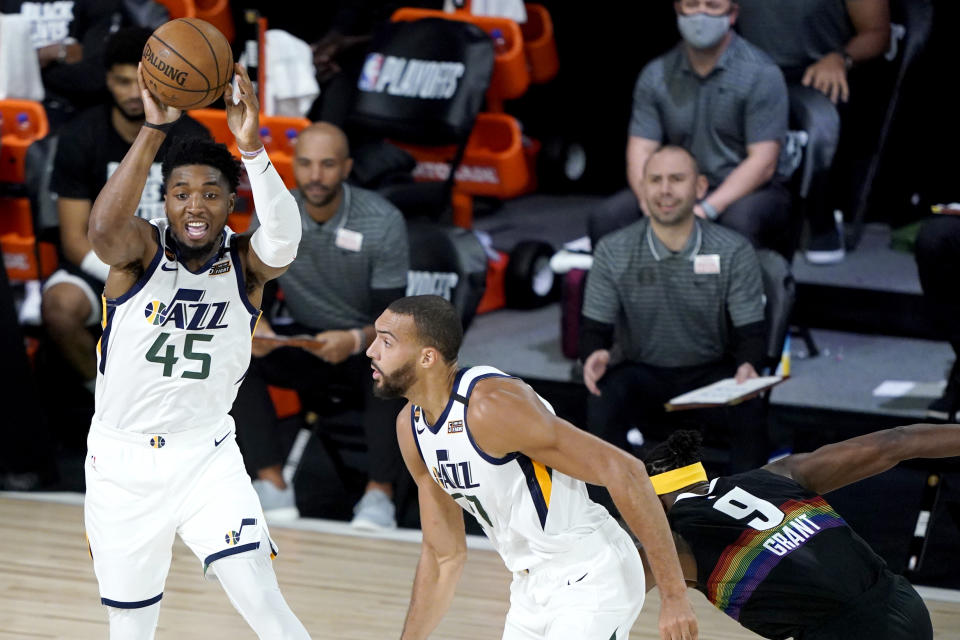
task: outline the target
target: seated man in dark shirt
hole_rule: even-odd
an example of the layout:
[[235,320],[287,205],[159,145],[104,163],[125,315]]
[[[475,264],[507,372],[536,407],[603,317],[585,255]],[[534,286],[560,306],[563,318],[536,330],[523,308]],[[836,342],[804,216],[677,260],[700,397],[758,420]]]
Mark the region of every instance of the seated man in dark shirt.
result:
[[[767,430],[761,400],[753,399],[731,407],[665,413],[664,404],[673,397],[725,378],[735,377],[739,382],[756,376],[763,356],[764,312],[760,266],[755,252],[743,236],[695,215],[692,208],[708,187],[692,156],[682,148],[666,146],[652,153],[647,160],[642,191],[649,216],[603,238],[598,244],[586,285],[580,341],[585,383],[588,389],[587,426],[592,433],[629,451],[625,431],[632,422],[649,438],[657,427],[674,427],[692,422],[729,435],[731,469],[741,472],[767,461]],[[616,330],[618,347],[612,350]]]
[[[829,264],[841,261],[845,255],[842,219],[837,220],[834,211],[850,213],[852,206],[850,184],[856,175],[851,170],[852,155],[865,156],[875,143],[881,110],[876,108],[869,91],[871,62],[876,60],[887,50],[890,40],[889,0],[792,0],[788,3],[777,3],[766,0],[739,0],[740,12],[738,27],[744,38],[767,53],[782,70],[787,81],[792,116],[809,135],[806,153],[822,171],[804,176],[803,193],[810,198],[806,213],[810,226],[810,237],[804,255],[811,264]],[[851,108],[846,104],[852,99],[860,105],[856,117],[851,117]]]
[[363,426],[368,453],[368,479],[364,495],[355,507],[352,524],[358,528],[391,529],[396,527],[393,486],[401,470],[401,457],[394,430],[395,418],[403,403],[373,398],[372,370],[363,350],[375,339],[373,321],[389,303],[406,293],[409,253],[405,222],[400,211],[378,194],[345,183],[352,166],[347,138],[339,128],[328,123],[316,123],[300,132],[295,150],[294,175],[298,187],[292,191],[300,209],[303,231],[296,259],[278,280],[292,324],[282,325],[261,317],[255,336],[271,336],[277,333],[310,335],[318,341],[313,347],[259,346],[255,338],[254,357],[232,411],[236,424],[238,441],[264,508],[280,515],[294,507],[295,495],[282,473],[284,458],[277,435],[275,414],[267,392],[267,384],[296,390],[309,408],[312,399],[322,400],[333,383],[345,384],[363,395]]

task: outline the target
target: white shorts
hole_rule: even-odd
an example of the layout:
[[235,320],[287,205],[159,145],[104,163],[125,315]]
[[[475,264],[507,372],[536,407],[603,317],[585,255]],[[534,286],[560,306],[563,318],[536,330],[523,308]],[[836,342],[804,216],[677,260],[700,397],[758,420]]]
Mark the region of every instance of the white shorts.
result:
[[232,420],[228,419],[216,429],[202,428],[171,434],[146,435],[113,430],[94,423],[88,435],[88,450],[85,463],[86,493],[84,513],[86,531],[103,604],[120,608],[141,608],[160,601],[172,554],[172,546],[177,533],[202,562],[204,574],[217,559],[243,552],[273,557],[278,551],[270,538],[259,500],[246,473],[234,435]]
[[78,287],[83,293],[91,305],[91,312],[85,320],[85,326],[92,326],[100,323],[101,315],[101,311],[102,303],[100,295],[96,293],[90,283],[82,277],[69,272],[64,269],[58,269],[43,283],[42,292],[46,292],[50,288],[56,285],[66,283]]
[[601,528],[580,542],[574,549],[527,572],[515,573],[511,586],[510,608],[507,614],[503,640],[522,640],[533,639],[556,640],[626,640],[643,604],[645,596],[645,582],[642,562],[632,539],[611,517]]

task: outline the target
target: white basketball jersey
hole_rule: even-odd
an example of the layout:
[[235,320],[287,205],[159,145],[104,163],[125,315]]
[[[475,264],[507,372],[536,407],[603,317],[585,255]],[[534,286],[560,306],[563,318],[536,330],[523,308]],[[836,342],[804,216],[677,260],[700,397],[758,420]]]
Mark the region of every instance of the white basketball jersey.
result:
[[242,266],[232,230],[224,228],[221,251],[195,273],[179,261],[168,234],[168,221],[151,220],[157,231],[159,249],[143,275],[126,294],[114,299],[103,298],[103,331],[98,347],[98,372],[94,421],[107,428],[140,433],[176,433],[196,427],[212,427],[229,419],[228,413],[251,360],[251,336],[260,312],[247,299]]
[[[511,377],[492,367],[473,367],[459,371],[449,403],[434,425],[428,424],[420,406],[411,406],[411,419],[414,437],[424,462],[438,484],[467,511],[473,514],[511,571],[530,569],[558,554],[570,550],[578,540],[592,533],[610,518],[606,510],[589,499],[585,484],[516,452],[501,458],[492,457],[477,447],[470,432],[466,414],[470,395],[477,381],[491,377]],[[504,421],[504,429],[523,429],[525,425]],[[552,407],[540,397],[544,405],[553,413]]]

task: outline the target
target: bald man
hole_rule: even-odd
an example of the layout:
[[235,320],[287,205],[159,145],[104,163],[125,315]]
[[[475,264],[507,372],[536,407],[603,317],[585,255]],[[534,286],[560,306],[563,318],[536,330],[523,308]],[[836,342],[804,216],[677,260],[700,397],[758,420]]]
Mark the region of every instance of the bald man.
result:
[[291,191],[299,206],[302,222],[302,236],[296,260],[278,281],[292,323],[270,322],[268,307],[256,330],[256,337],[306,334],[317,339],[312,348],[263,346],[255,341],[253,361],[233,409],[238,439],[265,509],[282,509],[288,514],[295,505],[293,491],[281,474],[284,457],[276,427],[276,418],[267,391],[267,384],[297,390],[308,409],[314,399],[326,397],[332,382],[363,391],[363,417],[368,456],[368,480],[364,495],[354,508],[353,526],[371,529],[396,528],[392,486],[401,469],[401,458],[393,429],[394,419],[403,403],[373,399],[371,378],[364,351],[375,337],[373,321],[394,300],[405,295],[409,256],[405,222],[400,212],[380,195],[345,183],[353,165],[346,136],[337,126],[320,122],[301,131],[293,160],[297,188]]

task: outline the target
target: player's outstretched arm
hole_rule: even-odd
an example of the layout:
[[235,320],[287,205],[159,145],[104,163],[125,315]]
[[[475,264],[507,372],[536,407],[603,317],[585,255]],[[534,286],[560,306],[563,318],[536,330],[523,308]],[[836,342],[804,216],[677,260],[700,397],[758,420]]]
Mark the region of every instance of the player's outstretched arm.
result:
[[[690,546],[680,535],[672,531],[673,539],[678,555],[683,575],[689,587],[696,587],[697,581],[697,566],[696,559]],[[656,577],[653,573],[649,560],[644,549],[641,546],[638,550],[644,567],[645,585],[647,593],[656,586]]]
[[111,266],[124,266],[139,260],[143,264],[151,258],[156,250],[156,241],[149,223],[134,216],[139,204],[142,192],[157,152],[166,137],[166,129],[181,116],[181,111],[162,104],[146,89],[142,74],[142,68],[138,68],[138,80],[146,121],[118,168],[108,180],[91,208],[88,230],[88,238],[94,251],[103,262]]
[[821,447],[812,452],[792,455],[765,466],[769,471],[792,478],[807,489],[822,494],[886,471],[902,461],[914,458],[938,458],[960,456],[960,424],[914,424],[879,431]]
[[[468,419],[476,444],[487,453],[499,457],[518,451],[561,472],[589,483],[606,487],[622,515],[645,549],[661,595],[660,634],[666,640],[692,640],[697,638],[697,622],[687,595],[685,582],[664,510],[654,491],[643,464],[636,458],[552,414],[528,385],[516,379],[490,378],[477,383],[468,408]],[[503,429],[504,424],[524,425],[522,429]]]
[[253,233],[246,247],[246,271],[253,277],[247,279],[260,285],[283,274],[296,255],[302,232],[299,210],[295,200],[286,187],[269,158],[259,135],[259,103],[251,81],[242,65],[236,64],[237,91],[228,83],[224,95],[228,125],[236,140],[250,181],[255,209],[260,225]]
[[417,568],[401,640],[417,640],[427,638],[440,622],[450,605],[466,559],[466,543],[462,508],[434,482],[420,455],[413,437],[410,416],[410,403],[399,413],[396,424],[398,440],[405,463],[417,485],[423,539],[420,559]]

